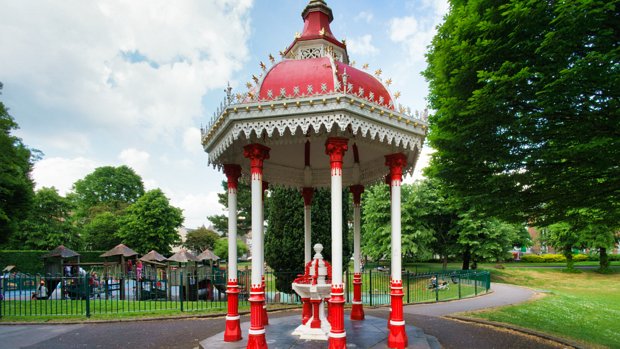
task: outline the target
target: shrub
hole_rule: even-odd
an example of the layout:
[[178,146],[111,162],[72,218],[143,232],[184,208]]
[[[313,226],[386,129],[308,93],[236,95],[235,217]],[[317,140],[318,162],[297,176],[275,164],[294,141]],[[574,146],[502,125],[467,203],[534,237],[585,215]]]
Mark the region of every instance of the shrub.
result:
[[566,257],[560,254],[544,254],[546,255],[542,255],[543,261],[543,262],[548,263],[553,263],[566,262]]
[[612,261],[620,261],[620,254],[613,254],[609,255],[609,260]]
[[578,254],[573,256],[573,261],[576,262],[580,262],[589,260],[589,259],[588,255],[582,254]]
[[540,263],[544,262],[543,258],[541,256],[533,254],[528,254],[521,256],[521,262],[536,263]]

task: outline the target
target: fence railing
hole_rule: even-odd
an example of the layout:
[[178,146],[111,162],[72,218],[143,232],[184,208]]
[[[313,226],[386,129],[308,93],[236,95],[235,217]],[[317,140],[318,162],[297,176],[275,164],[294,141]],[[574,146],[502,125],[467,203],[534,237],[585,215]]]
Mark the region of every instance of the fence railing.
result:
[[[89,274],[73,276],[16,274],[3,276],[1,282],[0,316],[18,317],[37,316],[88,316],[102,314],[178,311],[188,312],[195,311],[226,312],[226,271],[208,269],[176,270],[138,277],[131,274],[98,276]],[[451,271],[418,273],[403,271],[403,290],[405,303],[436,302],[470,297],[490,291],[490,273],[486,271],[455,270]],[[390,271],[366,270],[362,275],[362,303],[369,306],[390,305]],[[298,275],[293,272],[266,272],[265,277],[265,297],[267,304],[301,304],[301,299],[293,292],[289,293],[278,290],[276,277],[284,279],[286,284]],[[240,289],[239,304],[242,309],[249,306],[250,272],[240,271],[238,275]],[[353,300],[353,274],[347,271],[345,275],[345,301],[350,304]]]

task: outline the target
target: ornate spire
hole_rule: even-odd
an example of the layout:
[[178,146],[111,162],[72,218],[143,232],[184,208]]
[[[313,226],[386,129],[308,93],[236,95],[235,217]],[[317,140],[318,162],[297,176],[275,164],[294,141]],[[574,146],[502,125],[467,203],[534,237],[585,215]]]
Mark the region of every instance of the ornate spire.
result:
[[310,12],[314,12],[319,11],[327,15],[330,24],[333,20],[333,15],[332,10],[328,6],[324,0],[311,0],[307,6],[302,13],[302,17],[305,21]]

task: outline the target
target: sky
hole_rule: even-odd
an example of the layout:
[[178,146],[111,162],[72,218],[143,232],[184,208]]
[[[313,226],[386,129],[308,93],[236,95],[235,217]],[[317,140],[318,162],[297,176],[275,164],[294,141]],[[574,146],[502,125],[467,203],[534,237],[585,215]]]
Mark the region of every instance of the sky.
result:
[[[293,41],[295,33],[303,30],[301,14],[308,0],[91,0],[0,0],[0,81],[5,85],[0,98],[21,128],[14,133],[28,146],[40,150],[44,155],[35,165],[32,175],[37,188],[53,186],[63,195],[71,191],[73,183],[101,166],[129,165],[143,178],[146,189],[161,188],[174,206],[183,209],[186,227],[193,228],[210,224],[206,217],[224,212],[216,200],[225,176],[207,165],[208,158],[200,143],[200,127],[207,123],[223,98],[226,83],[243,92],[252,75],[260,73],[259,61],[267,62],[270,53],[275,56]],[[399,102],[416,110],[426,109],[428,86],[420,72],[426,67],[424,53],[448,8],[447,0],[327,0],[335,15],[330,28],[337,38],[346,39],[350,58],[359,67],[368,62],[371,72],[382,68],[384,78],[392,77],[391,93],[402,92]],[[425,146],[413,177],[404,181],[412,181],[421,176],[420,171],[428,161],[429,148]]]

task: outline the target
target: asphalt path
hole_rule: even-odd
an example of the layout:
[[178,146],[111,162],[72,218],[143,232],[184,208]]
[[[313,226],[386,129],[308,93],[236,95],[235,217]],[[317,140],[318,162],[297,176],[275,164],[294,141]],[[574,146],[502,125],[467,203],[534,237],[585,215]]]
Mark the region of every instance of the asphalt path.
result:
[[[224,318],[203,319],[198,317],[190,319],[163,320],[67,325],[0,325],[0,348],[43,348],[47,349],[82,348],[197,348],[200,341],[221,332],[224,327]],[[468,310],[474,310],[526,301],[535,293],[525,288],[499,284],[492,284],[493,293],[472,299],[424,305],[411,305],[405,307],[405,319],[408,323],[421,328],[427,333],[438,338],[443,347],[447,349],[456,348],[560,348],[556,344],[514,332],[446,319],[440,316]],[[369,315],[387,318],[388,312],[386,308],[365,309]],[[301,312],[299,310],[270,313],[270,317],[288,316]],[[242,316],[241,321],[249,321],[249,316]]]

